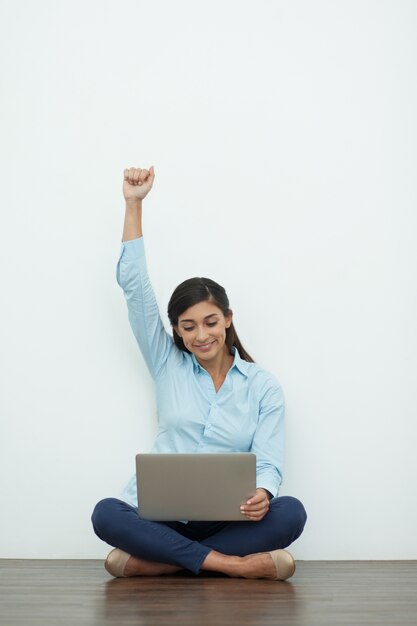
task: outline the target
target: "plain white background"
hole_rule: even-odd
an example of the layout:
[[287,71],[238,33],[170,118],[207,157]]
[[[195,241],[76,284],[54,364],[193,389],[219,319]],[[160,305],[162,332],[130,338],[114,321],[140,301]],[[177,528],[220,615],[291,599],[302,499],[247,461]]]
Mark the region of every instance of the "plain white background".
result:
[[150,448],[157,424],[152,385],[128,324],[125,302],[114,278],[123,221],[122,168],[155,164],[156,181],[145,206],[144,225],[149,268],[164,319],[167,301],[176,284],[193,275],[206,275],[227,286],[237,329],[247,350],[282,382],[286,398],[287,426],[285,478],[281,493],[299,496],[310,514],[304,534],[291,550],[299,559],[417,559],[416,460],[417,353],[416,244],[417,169],[416,3],[410,0],[288,1],[90,1],[2,1],[0,6],[1,120],[1,394],[0,486],[2,503],[0,556],[20,558],[102,558],[109,548],[94,536],[89,520],[94,505],[100,498],[118,495],[134,470],[134,454]]

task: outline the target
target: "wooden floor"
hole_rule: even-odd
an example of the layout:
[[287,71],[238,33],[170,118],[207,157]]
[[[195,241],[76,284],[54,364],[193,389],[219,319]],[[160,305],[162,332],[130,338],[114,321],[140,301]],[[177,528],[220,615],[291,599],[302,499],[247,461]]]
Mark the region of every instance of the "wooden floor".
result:
[[202,576],[182,575],[148,578],[112,579],[106,572],[101,561],[4,560],[0,560],[0,626],[31,625],[53,626],[160,625],[177,624],[182,626],[228,626],[235,623],[241,626],[314,626],[318,625],[345,626],[375,625],[382,626],[417,626],[417,561],[326,561],[298,561],[296,575],[288,582],[235,579],[210,575]]

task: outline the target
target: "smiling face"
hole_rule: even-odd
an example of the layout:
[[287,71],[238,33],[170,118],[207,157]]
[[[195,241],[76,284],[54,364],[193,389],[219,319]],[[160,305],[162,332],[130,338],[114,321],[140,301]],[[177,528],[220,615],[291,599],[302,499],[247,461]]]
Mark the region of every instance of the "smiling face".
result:
[[230,327],[232,320],[232,311],[226,318],[220,308],[210,301],[202,301],[190,307],[179,316],[178,323],[174,328],[175,332],[181,337],[186,348],[195,355],[198,360],[207,362],[217,358],[225,352],[229,352],[225,342],[226,336],[226,329]]

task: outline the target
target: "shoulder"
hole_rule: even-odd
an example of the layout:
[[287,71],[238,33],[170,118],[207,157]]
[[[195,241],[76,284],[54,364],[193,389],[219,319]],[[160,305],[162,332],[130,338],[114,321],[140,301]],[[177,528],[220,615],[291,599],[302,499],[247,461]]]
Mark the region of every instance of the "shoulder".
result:
[[190,371],[194,369],[194,363],[191,354],[182,350],[178,348],[173,340],[172,341],[169,353],[164,370],[165,373],[179,371]]
[[276,376],[269,371],[262,367],[257,363],[244,361],[235,350],[235,364],[242,374],[246,376],[249,386],[261,397],[267,396],[272,394],[276,396],[282,394],[282,388],[280,383]]
[[259,389],[265,393],[269,391],[274,391],[282,390],[281,384],[277,377],[272,373],[256,363],[248,363],[248,368],[247,368],[249,380],[253,381],[259,388]]

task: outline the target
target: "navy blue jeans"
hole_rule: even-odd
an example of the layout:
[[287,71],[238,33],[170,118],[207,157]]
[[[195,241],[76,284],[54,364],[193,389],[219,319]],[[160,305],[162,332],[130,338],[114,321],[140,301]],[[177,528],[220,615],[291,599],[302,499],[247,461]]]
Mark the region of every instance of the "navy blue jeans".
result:
[[213,550],[228,555],[244,556],[258,552],[264,552],[287,547],[301,535],[307,518],[305,510],[300,501],[290,496],[271,498],[269,512],[260,522],[245,521],[229,522],[190,522],[186,524],[179,522],[154,522],[141,519],[136,508],[118,499],[108,498],[101,500],[96,506],[92,515],[93,528],[98,537],[112,546],[119,548],[132,555],[151,561],[175,565],[198,574],[205,557]]

